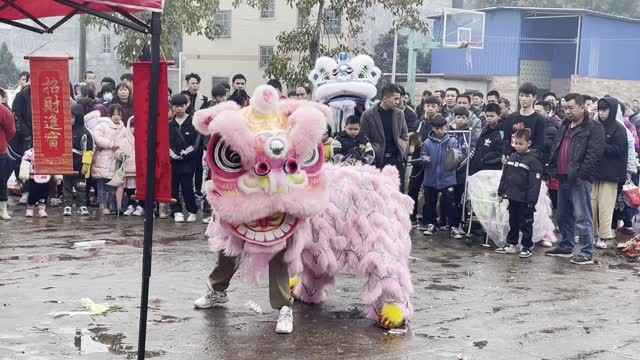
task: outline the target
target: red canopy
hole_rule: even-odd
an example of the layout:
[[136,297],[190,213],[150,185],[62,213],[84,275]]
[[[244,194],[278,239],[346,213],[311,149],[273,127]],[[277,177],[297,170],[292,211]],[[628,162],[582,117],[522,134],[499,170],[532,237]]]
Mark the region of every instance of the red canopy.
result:
[[[27,19],[32,17],[39,18],[59,16],[67,16],[73,8],[63,3],[52,0],[0,0],[0,18],[8,20],[18,20]],[[114,12],[113,7],[117,7],[127,12],[142,11],[162,11],[163,4],[164,0],[92,0],[72,1],[81,6],[85,2],[90,3],[86,6],[97,11],[110,12]]]
[[[51,33],[73,16],[80,13],[88,13],[141,32],[148,32],[149,26],[128,13],[143,11],[161,12],[164,4],[164,0],[0,0],[0,22],[28,30],[43,33]],[[51,26],[44,24],[39,18],[63,16],[62,20]],[[120,13],[125,19],[114,16],[110,13]],[[30,19],[35,25],[20,21]]]

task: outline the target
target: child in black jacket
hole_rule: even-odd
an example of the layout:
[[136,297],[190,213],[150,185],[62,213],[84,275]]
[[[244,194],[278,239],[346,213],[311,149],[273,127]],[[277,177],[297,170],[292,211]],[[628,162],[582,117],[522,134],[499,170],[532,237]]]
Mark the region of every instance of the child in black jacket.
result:
[[531,256],[534,215],[536,205],[539,195],[543,169],[539,157],[539,153],[535,150],[529,150],[531,143],[531,135],[528,130],[520,129],[515,133],[514,138],[516,152],[510,155],[504,168],[498,190],[498,202],[502,202],[503,198],[509,199],[509,231],[507,237],[508,247],[496,249],[496,253],[511,254],[517,253],[517,248],[519,232],[522,231],[522,248],[519,254],[520,258],[527,258]]
[[360,133],[360,118],[356,115],[351,115],[346,119],[345,130],[341,131],[334,139],[332,143],[332,148],[333,160],[335,164],[344,163],[350,165],[354,165],[358,163],[369,165],[373,163],[375,156],[372,146],[367,137]]
[[477,141],[474,151],[472,152],[469,173],[471,175],[483,170],[502,170],[502,159],[504,132],[502,123],[500,117],[500,108],[498,104],[487,104],[485,112],[486,118],[485,126],[482,130],[481,134]]
[[169,126],[170,140],[170,153],[172,168],[172,197],[177,200],[175,205],[171,206],[175,222],[184,222],[180,197],[181,192],[188,212],[187,222],[195,222],[198,209],[196,202],[194,190],[194,176],[196,168],[196,161],[201,161],[197,156],[200,143],[200,135],[193,125],[191,116],[186,113],[186,109],[188,104],[188,100],[186,96],[182,94],[177,94],[172,98],[171,102],[173,113]]

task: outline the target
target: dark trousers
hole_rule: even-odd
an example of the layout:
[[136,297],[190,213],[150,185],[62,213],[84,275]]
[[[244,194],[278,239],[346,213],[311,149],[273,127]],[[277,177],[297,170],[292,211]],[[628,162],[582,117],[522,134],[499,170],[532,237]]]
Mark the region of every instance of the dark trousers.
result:
[[[64,175],[63,178],[63,197],[65,206],[85,206],[86,200],[86,191],[83,195],[83,192],[79,191],[79,185],[78,185],[84,176],[82,175]],[[73,190],[75,187],[75,198]]]
[[530,249],[533,245],[532,237],[533,233],[533,227],[535,207],[529,207],[527,203],[510,200],[508,208],[509,212],[509,231],[507,235],[507,242],[512,245],[518,245],[519,233],[522,232],[522,246]]
[[557,209],[558,201],[558,191],[556,190],[549,190],[549,196],[551,200],[552,204],[552,208],[555,210]]
[[199,149],[195,151],[196,162],[195,163],[195,191],[200,193],[201,191],[202,193],[203,175],[203,150],[201,146]]
[[7,186],[8,180],[12,171],[12,165],[10,160],[7,154],[2,154],[0,157],[0,201],[8,201],[7,190]]
[[420,164],[413,164],[409,182],[408,195],[414,200],[414,204],[413,211],[411,217],[413,219],[415,219],[417,215],[418,205],[418,199],[421,186],[423,179],[424,170],[424,166]]
[[[458,218],[460,219],[459,223],[465,220],[461,218],[462,216],[461,211],[462,213],[462,205],[463,197],[465,189],[465,184],[463,183],[455,185],[455,196],[456,200],[455,205],[457,206],[457,210]],[[466,218],[466,213],[465,216]]]
[[399,155],[393,154],[385,154],[384,162],[383,163],[383,167],[388,165],[392,165],[396,167],[399,173],[400,179],[400,192],[403,193],[405,192],[405,179],[406,169],[405,164],[403,159],[401,159]]
[[172,213],[182,212],[182,207],[180,195],[181,193],[183,198],[188,212],[196,214],[198,210],[195,198],[193,183],[194,174],[193,172],[185,173],[178,173],[172,170],[172,196],[177,202],[171,206]]
[[32,178],[28,182],[29,190],[28,201],[28,205],[34,205],[37,203],[41,204],[45,204],[49,196],[49,190],[50,184],[49,182],[45,183],[36,183]]
[[451,187],[443,189],[438,189],[428,186],[424,188],[424,193],[423,220],[425,224],[436,224],[437,214],[436,210],[437,206],[438,195],[442,193],[442,201],[444,204],[445,212],[441,214],[443,220],[446,216],[447,222],[442,221],[443,223],[447,223],[452,227],[458,227],[460,223],[460,213],[458,208],[455,204],[456,200],[455,195],[455,187]]

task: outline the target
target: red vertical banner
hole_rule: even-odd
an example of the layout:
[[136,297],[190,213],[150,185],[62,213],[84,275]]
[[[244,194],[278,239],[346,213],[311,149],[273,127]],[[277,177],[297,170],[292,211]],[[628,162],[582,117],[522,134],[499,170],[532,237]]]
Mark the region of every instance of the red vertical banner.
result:
[[[136,198],[141,200],[146,197],[148,140],[149,136],[149,110],[151,78],[151,62],[133,62],[134,88],[135,147],[136,153]],[[155,201],[167,203],[171,201],[171,164],[169,154],[169,135],[168,72],[168,62],[161,62],[158,95],[157,134],[156,151]]]
[[31,87],[34,159],[37,174],[48,175],[56,175],[73,174],[72,143],[72,122],[70,108],[71,104],[69,76],[69,59],[65,57],[29,57],[31,76]]

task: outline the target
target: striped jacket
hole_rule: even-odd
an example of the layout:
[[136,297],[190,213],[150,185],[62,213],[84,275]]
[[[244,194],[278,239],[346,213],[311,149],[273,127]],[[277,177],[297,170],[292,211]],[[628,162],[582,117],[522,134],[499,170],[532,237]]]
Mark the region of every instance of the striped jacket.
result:
[[519,154],[515,152],[510,155],[503,169],[498,192],[498,196],[514,201],[532,204],[536,204],[539,196],[543,169],[540,159],[540,154],[535,150],[529,150],[527,153]]

